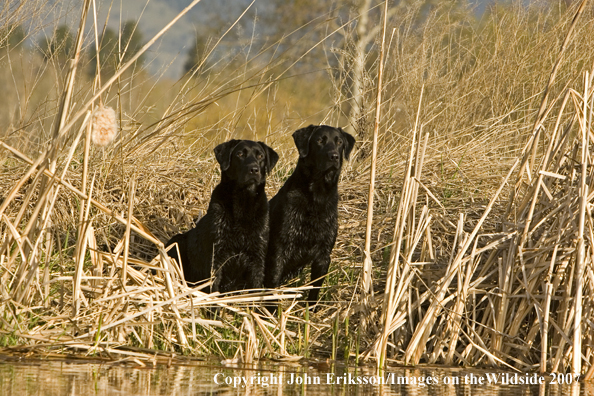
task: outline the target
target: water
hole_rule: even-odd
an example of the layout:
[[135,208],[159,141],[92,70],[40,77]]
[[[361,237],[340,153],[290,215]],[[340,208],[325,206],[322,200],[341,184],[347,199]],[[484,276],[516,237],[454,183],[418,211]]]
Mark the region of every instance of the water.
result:
[[[544,377],[544,383],[539,385],[500,385],[506,373],[501,371],[431,368],[397,368],[388,370],[385,377],[389,383],[384,385],[368,384],[378,380],[371,368],[333,368],[327,365],[307,366],[266,363],[255,368],[231,367],[210,364],[166,366],[152,368],[133,367],[117,364],[77,363],[62,361],[22,361],[0,362],[0,395],[46,395],[50,396],[73,395],[298,395],[401,395],[405,396],[438,395],[456,396],[529,395],[594,395],[594,384],[573,381],[571,385],[555,383],[550,375]],[[539,375],[522,373],[516,377],[508,371],[507,376],[513,382],[537,380]],[[498,375],[498,385],[488,383],[488,379]],[[569,380],[570,376],[564,376],[562,381]]]

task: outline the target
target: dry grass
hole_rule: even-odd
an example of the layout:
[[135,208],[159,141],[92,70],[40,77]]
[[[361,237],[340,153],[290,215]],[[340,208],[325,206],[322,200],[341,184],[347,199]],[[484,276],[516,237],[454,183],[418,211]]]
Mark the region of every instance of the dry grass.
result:
[[[308,102],[307,90],[292,81],[322,81],[321,74],[279,81],[291,72],[281,56],[265,64],[249,56],[181,80],[172,88],[122,64],[119,73],[94,92],[91,81],[49,64],[34,79],[47,96],[22,96],[22,118],[3,113],[2,125],[12,125],[0,141],[0,233],[0,342],[11,351],[93,354],[150,361],[156,350],[164,354],[213,355],[246,362],[265,357],[288,359],[317,356],[354,361],[372,356],[384,362],[511,366],[520,370],[589,371],[592,351],[588,328],[594,310],[585,297],[593,292],[591,203],[588,148],[591,117],[591,82],[584,83],[583,73],[592,66],[589,49],[593,47],[591,7],[577,22],[543,109],[539,111],[545,87],[577,9],[551,11],[538,4],[495,9],[478,24],[465,23],[466,12],[447,3],[419,16],[422,10],[403,9],[388,22],[382,111],[379,123],[375,202],[371,238],[375,299],[366,307],[359,306],[371,147],[370,132],[377,102],[375,46],[369,52],[364,107],[368,114],[354,127],[359,142],[353,160],[345,166],[341,182],[340,227],[325,294],[316,313],[293,300],[307,287],[212,296],[186,286],[177,265],[166,258],[162,242],[174,234],[189,229],[206,208],[211,192],[218,181],[218,168],[211,153],[216,144],[232,136],[266,140],[282,157],[266,188],[270,198],[292,171],[296,155],[289,133],[307,122],[341,124],[346,118],[342,108],[349,94],[344,88],[348,72],[340,57],[332,61],[322,87],[331,87]],[[90,145],[91,110],[100,100],[115,109],[121,130],[113,143],[103,148]],[[261,300],[282,300],[283,309],[279,317],[271,317],[260,310]],[[15,78],[14,93],[27,78],[2,69],[2,78]],[[70,90],[72,109],[58,110]],[[573,348],[581,349],[583,358],[573,362]]]
[[[432,215],[426,203],[418,217],[414,213],[420,188],[419,166],[423,164],[424,145],[418,145],[412,153],[395,229],[394,239],[399,257],[391,255],[383,312],[384,331],[371,351],[379,356],[385,354],[387,337],[391,336],[395,347],[403,349],[405,364],[416,364],[420,362],[473,365],[498,364],[525,371],[539,368],[543,371],[582,373],[582,365],[590,369],[591,343],[588,329],[592,306],[583,296],[594,292],[592,268],[592,220],[589,206],[594,196],[589,193],[592,181],[589,148],[591,135],[592,101],[591,74],[586,73],[582,94],[568,88],[557,116],[546,111],[536,124],[535,131],[484,212],[477,224],[468,224],[467,213],[460,213],[451,255],[444,274],[432,284],[428,284],[424,271],[433,260],[432,241]],[[500,193],[515,173],[517,177],[516,192],[507,204],[507,212],[494,215],[499,222],[497,233],[479,233]],[[545,131],[551,131],[543,155],[535,162],[530,161],[535,148]],[[572,350],[583,351],[576,359]]]

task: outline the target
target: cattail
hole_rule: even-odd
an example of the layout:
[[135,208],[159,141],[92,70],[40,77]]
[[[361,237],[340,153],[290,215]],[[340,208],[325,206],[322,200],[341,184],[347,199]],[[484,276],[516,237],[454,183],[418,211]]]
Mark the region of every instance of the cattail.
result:
[[114,140],[118,130],[118,125],[115,111],[110,107],[99,106],[93,114],[92,125],[92,134],[91,134],[93,143],[98,146],[106,146]]

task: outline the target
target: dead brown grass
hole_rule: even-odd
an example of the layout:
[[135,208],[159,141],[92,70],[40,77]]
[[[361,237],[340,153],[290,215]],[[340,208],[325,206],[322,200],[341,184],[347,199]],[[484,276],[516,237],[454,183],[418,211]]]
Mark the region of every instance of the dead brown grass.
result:
[[[177,266],[165,257],[162,241],[189,228],[206,209],[211,192],[219,178],[211,148],[231,136],[264,139],[282,155],[266,189],[271,197],[289,175],[297,157],[289,134],[307,122],[342,124],[348,93],[341,87],[347,72],[339,62],[328,71],[331,92],[316,99],[321,108],[297,107],[286,92],[296,92],[295,102],[307,100],[297,84],[281,86],[277,78],[287,71],[249,62],[231,77],[197,75],[166,91],[161,84],[151,84],[146,75],[122,72],[100,98],[117,109],[121,132],[114,143],[104,148],[87,146],[89,111],[97,101],[84,78],[72,79],[73,104],[54,140],[46,133],[32,145],[28,138],[56,123],[57,109],[49,105],[69,88],[58,84],[45,102],[49,109],[44,116],[16,122],[2,139],[0,186],[3,192],[0,204],[0,339],[15,350],[92,353],[106,356],[125,355],[148,362],[153,351],[219,356],[248,362],[263,357],[294,359],[309,355],[356,359],[370,350],[387,362],[512,366],[525,371],[530,369],[588,371],[592,352],[587,338],[581,337],[582,367],[572,360],[575,336],[585,330],[593,308],[577,291],[593,292],[589,200],[581,183],[589,184],[589,161],[582,167],[583,131],[590,131],[589,88],[583,88],[583,72],[591,68],[590,50],[594,43],[591,14],[585,13],[578,21],[548,96],[545,112],[539,112],[544,90],[576,10],[555,13],[535,4],[527,8],[495,9],[475,26],[464,20],[464,11],[445,4],[433,10],[419,23],[419,9],[403,10],[388,27],[382,112],[379,122],[376,192],[371,238],[375,298],[370,310],[360,311],[358,297],[365,230],[370,144],[368,129],[375,107],[375,66],[368,67],[366,102],[369,122],[354,127],[359,141],[355,157],[344,169],[341,182],[340,227],[325,295],[318,312],[312,313],[293,301],[305,288],[239,293],[226,296],[208,295],[186,286]],[[284,300],[284,310],[278,319],[265,315],[258,307],[264,299]],[[208,317],[210,307],[222,307],[218,317]],[[371,48],[369,64],[376,58]]]

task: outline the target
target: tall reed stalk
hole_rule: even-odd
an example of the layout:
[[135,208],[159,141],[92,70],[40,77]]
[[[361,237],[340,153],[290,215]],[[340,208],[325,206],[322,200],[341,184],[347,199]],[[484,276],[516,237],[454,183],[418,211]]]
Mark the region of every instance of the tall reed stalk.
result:
[[388,2],[385,0],[383,18],[382,37],[380,49],[380,57],[378,66],[377,91],[374,128],[373,133],[371,162],[367,208],[367,218],[365,238],[362,289],[364,295],[373,297],[372,272],[373,263],[371,257],[371,232],[373,221],[373,208],[375,189],[375,185],[378,144],[378,139],[381,111],[382,91],[385,44],[385,37],[388,14]]

